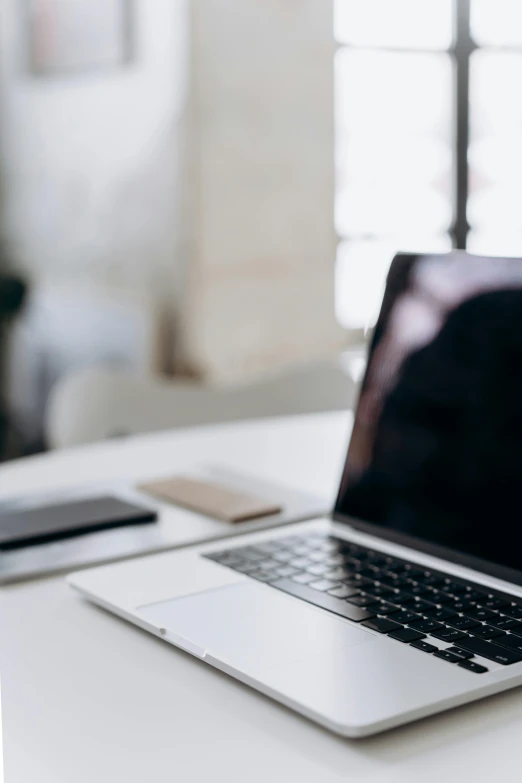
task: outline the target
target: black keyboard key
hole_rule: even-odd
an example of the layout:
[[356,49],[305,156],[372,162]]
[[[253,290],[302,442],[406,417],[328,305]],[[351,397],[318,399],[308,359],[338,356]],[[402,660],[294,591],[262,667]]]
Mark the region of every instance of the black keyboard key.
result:
[[498,617],[498,613],[486,608],[476,606],[478,607],[473,608],[466,612],[467,616],[480,621],[486,621],[492,618]]
[[455,598],[448,594],[438,590],[433,590],[432,592],[431,599],[434,603],[446,606],[453,609],[454,608],[452,604],[455,602]]
[[445,579],[441,576],[431,574],[431,575],[427,576],[422,579],[422,583],[426,586],[430,586],[436,588],[442,588],[445,583]]
[[505,631],[513,631],[522,630],[522,624],[520,621],[513,619],[504,617],[501,621],[495,621],[494,624],[498,629]]
[[408,624],[413,622],[417,620],[421,620],[422,618],[421,616],[413,612],[410,612],[405,610],[401,610],[398,614],[394,614],[393,617],[394,621],[398,622],[402,624]]
[[415,604],[409,605],[409,608],[413,611],[423,614],[427,611],[429,611],[435,607],[433,603],[422,599],[415,600]]
[[360,561],[353,557],[344,556],[344,567],[351,569],[349,570],[358,571],[364,567]]
[[386,581],[386,585],[388,583],[395,589],[404,590],[405,593],[412,585],[411,581],[409,579],[402,577],[397,577],[392,583],[391,579],[389,582],[385,580],[384,574],[382,580],[382,581]]
[[272,583],[272,586],[289,594],[350,620],[358,623],[371,618],[375,613],[368,609],[355,606],[344,600],[338,599],[323,592],[316,591],[311,589],[307,586],[297,584],[289,579],[281,579]]
[[425,576],[427,572],[423,569],[418,568],[409,564],[406,564],[407,572],[403,575],[413,580],[417,581]]
[[471,629],[479,626],[480,622],[470,617],[461,616],[457,615],[456,617],[450,618],[446,620],[447,625],[460,630],[471,630]]
[[433,632],[430,634],[439,640],[454,643],[468,635],[463,632],[455,629],[447,628],[441,629],[443,630]]
[[[402,587],[406,586],[410,586],[407,580],[402,580],[396,579],[391,575],[387,573],[381,573],[379,576],[379,582],[389,587],[394,590],[402,589]],[[404,581],[404,585],[400,582]]]
[[375,583],[371,580],[358,575],[356,576],[357,584],[362,588],[363,588],[370,585],[372,585]]
[[522,619],[522,606],[515,604],[511,604],[510,606],[503,609],[503,613],[515,619]]
[[466,660],[472,658],[473,654],[469,652],[454,646],[450,647],[445,650],[459,656],[461,658]]
[[464,600],[458,600],[451,603],[445,604],[448,608],[460,613],[467,613],[476,608],[477,604],[475,602]]
[[367,564],[378,568],[382,568],[384,566],[388,565],[387,560],[385,557],[376,554],[376,555],[369,557],[366,561]]
[[444,585],[440,588],[448,593],[458,596],[462,595],[467,592],[467,587],[464,585],[451,580],[447,578],[443,580]]
[[439,621],[444,621],[450,618],[458,616],[457,613],[450,609],[443,607],[444,608],[432,607],[433,608],[424,611],[423,614],[431,619]]
[[370,550],[368,550],[361,546],[359,546],[356,551],[354,556],[358,559],[362,561],[366,561],[367,559],[372,557],[375,554]]
[[482,606],[489,609],[497,609],[501,611],[510,604],[506,600],[492,596],[484,600],[479,600],[478,603]]
[[433,656],[447,661],[451,663],[458,663],[463,660],[459,656],[445,650],[436,650],[438,651],[433,653]]
[[365,592],[372,595],[376,597],[388,598],[393,595],[393,591],[389,588],[383,585],[377,584],[373,584],[365,587]]
[[340,541],[339,546],[339,550],[347,554],[354,553],[358,550],[356,545],[346,541]]
[[489,670],[485,667],[472,661],[466,660],[461,661],[457,664],[462,668],[466,669],[471,672],[478,673],[485,673]]
[[495,644],[517,651],[522,653],[522,638],[518,636],[511,634],[504,634],[504,635],[495,639]]
[[378,613],[386,616],[395,614],[400,611],[401,611],[399,607],[388,602],[384,601],[380,603]]
[[484,605],[484,601],[488,601],[488,593],[474,589],[470,588],[466,588],[465,592],[461,596],[462,600],[469,600],[474,601],[480,604],[480,605]]
[[488,639],[496,638],[504,635],[506,633],[497,628],[487,625],[481,625],[477,627],[472,629],[471,634],[474,636],[478,636],[479,638]]
[[362,594],[356,595],[352,597],[348,598],[347,601],[357,606],[363,607],[372,605],[377,603],[378,599],[370,595]]
[[425,638],[425,634],[422,633],[412,628],[400,628],[399,630],[393,631],[388,635],[394,639],[405,643],[414,641]]
[[409,579],[411,583],[419,584],[423,583],[425,579],[429,573],[423,569],[419,569],[411,564],[406,564],[406,570],[399,576]]
[[410,594],[403,591],[398,591],[388,599],[401,606],[407,606],[409,609],[415,602],[414,597]]
[[489,619],[488,624],[493,626],[498,627],[502,630],[509,630],[509,625],[507,629],[502,627],[506,622],[512,624],[511,627],[520,627],[520,621],[508,618],[500,614],[496,614],[496,616]]
[[377,580],[378,576],[378,571],[370,567],[370,568],[365,567],[357,572],[361,575],[359,576],[370,579],[373,582]]
[[408,624],[412,627],[427,634],[443,629],[444,625],[430,619],[421,619]]
[[410,646],[428,653],[432,653],[438,650],[436,646],[421,640],[410,642]]
[[370,619],[363,622],[360,624],[363,626],[376,631],[380,633],[388,633],[392,631],[401,629],[403,627],[401,625],[393,621],[386,618],[380,617],[375,617],[377,618]]
[[410,593],[415,597],[424,599],[431,602],[433,606],[434,602],[431,600],[433,596],[433,591],[426,587],[421,584],[412,584],[409,588]]
[[407,569],[408,571],[407,564],[401,562],[397,562],[388,566],[387,571],[391,573],[398,574],[402,575]]
[[427,570],[418,568],[413,566],[409,566],[407,576],[413,581],[420,583],[427,579],[431,576],[431,572]]
[[497,643],[488,641],[475,637],[467,637],[458,641],[456,646],[461,647],[466,650],[480,656],[504,665],[510,665],[522,661],[522,654],[517,651],[506,648]]

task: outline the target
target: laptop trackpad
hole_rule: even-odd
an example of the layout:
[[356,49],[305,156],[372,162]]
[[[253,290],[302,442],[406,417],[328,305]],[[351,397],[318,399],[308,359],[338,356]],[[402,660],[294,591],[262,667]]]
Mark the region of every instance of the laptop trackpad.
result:
[[333,650],[357,645],[375,643],[378,639],[368,632],[350,625],[345,621],[267,586],[252,582],[242,582],[203,592],[140,607],[136,613],[156,626],[165,630],[165,638],[175,641],[181,639],[186,641],[188,650],[199,649],[201,656],[208,654],[247,672],[253,668],[259,674],[260,669],[269,669]]

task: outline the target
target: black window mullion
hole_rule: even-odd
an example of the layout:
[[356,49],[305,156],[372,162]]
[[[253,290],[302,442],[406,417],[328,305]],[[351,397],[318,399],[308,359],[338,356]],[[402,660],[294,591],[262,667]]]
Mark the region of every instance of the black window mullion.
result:
[[455,38],[454,54],[456,67],[455,114],[455,181],[456,185],[455,210],[455,215],[451,233],[456,247],[465,250],[469,226],[467,218],[467,209],[469,189],[469,172],[468,155],[470,134],[469,130],[470,80],[470,61],[472,53],[477,48],[470,34],[470,10],[471,0],[454,0]]

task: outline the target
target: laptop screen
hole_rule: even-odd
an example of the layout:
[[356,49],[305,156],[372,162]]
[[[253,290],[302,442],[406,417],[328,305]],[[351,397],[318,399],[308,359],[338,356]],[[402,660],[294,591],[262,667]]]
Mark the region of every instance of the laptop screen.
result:
[[474,257],[458,251],[444,256],[397,255],[392,263],[362,385],[335,515],[375,534],[522,584],[522,260]]

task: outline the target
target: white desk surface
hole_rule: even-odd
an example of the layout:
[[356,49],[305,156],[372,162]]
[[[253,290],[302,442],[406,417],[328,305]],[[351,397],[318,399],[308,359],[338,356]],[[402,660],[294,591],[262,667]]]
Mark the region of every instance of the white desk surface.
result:
[[[142,783],[148,781],[255,783],[332,783],[342,781],[373,783],[476,782],[521,779],[522,689],[512,691],[364,741],[342,740],[184,653],[78,599],[59,576],[0,589],[0,666],[6,783]],[[176,470],[199,459],[221,461],[224,465],[288,483],[299,489],[334,495],[346,448],[347,415],[327,414],[294,418],[207,427],[102,444],[18,461],[0,467],[0,499],[19,493],[55,489],[96,480],[137,478],[154,469],[164,472],[166,462]]]

